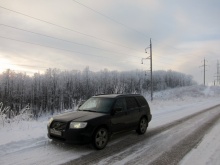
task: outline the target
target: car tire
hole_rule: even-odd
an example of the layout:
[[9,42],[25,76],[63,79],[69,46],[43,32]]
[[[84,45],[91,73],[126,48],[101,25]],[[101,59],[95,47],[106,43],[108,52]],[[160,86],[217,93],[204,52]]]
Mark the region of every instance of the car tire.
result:
[[109,138],[109,134],[107,129],[103,127],[101,127],[97,129],[94,133],[93,137],[93,141],[92,143],[95,149],[100,150],[104,148],[105,148],[106,144],[107,145]]
[[147,129],[148,125],[148,121],[147,121],[146,117],[142,117],[139,122],[138,127],[136,131],[139,135],[140,133],[140,135],[145,133]]

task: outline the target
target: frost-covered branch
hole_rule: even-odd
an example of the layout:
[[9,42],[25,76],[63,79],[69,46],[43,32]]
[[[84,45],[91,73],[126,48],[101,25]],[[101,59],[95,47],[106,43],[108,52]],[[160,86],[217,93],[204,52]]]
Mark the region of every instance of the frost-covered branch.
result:
[[[32,113],[35,118],[44,113],[51,113],[51,114],[65,110],[71,109],[73,110],[80,101],[88,99],[90,96],[100,94],[123,93],[147,93],[150,89],[150,77],[142,70],[122,71],[124,72],[112,71],[105,69],[98,72],[91,72],[88,66],[82,71],[75,70],[73,71],[61,71],[58,69],[47,69],[44,74],[35,73],[32,77],[27,75],[24,73],[16,73],[12,70],[8,70],[0,74],[0,102],[4,102],[6,107],[10,107],[10,111],[15,116],[22,114],[27,111]],[[153,87],[154,91],[164,90],[164,89],[177,87],[195,85],[192,76],[170,70],[168,71],[153,71]],[[2,115],[5,111],[9,111],[9,109],[2,110],[3,105],[1,104]],[[29,109],[27,109],[26,105],[29,105]]]

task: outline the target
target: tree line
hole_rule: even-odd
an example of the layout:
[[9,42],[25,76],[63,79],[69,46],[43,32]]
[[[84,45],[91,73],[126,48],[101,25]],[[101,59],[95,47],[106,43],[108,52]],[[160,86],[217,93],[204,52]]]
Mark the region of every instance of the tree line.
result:
[[[69,71],[61,71],[60,69],[50,68],[46,70],[44,74],[35,73],[32,77],[24,73],[16,73],[15,71],[8,69],[4,72],[0,74],[0,102],[5,106],[9,106],[14,113],[12,114],[18,114],[23,108],[28,106],[34,115],[38,116],[42,113],[49,112],[53,114],[56,111],[61,111],[65,109],[73,109],[80,101],[85,100],[94,95],[102,94],[123,93],[145,93],[150,90],[150,76],[142,70],[122,71],[123,72],[115,71],[110,71],[106,69],[96,72],[90,71],[88,66],[82,71],[75,70]],[[194,85],[195,83],[193,80],[192,76],[170,70],[166,71],[153,71],[153,87],[154,91],[163,90],[169,88]]]

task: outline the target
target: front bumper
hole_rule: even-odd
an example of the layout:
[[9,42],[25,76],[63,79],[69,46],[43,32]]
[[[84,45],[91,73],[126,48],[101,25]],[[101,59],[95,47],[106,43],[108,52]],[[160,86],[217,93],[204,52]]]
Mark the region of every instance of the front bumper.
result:
[[90,143],[92,139],[93,129],[88,126],[86,128],[78,129],[72,129],[66,128],[65,130],[61,130],[61,135],[56,135],[52,133],[51,133],[50,129],[52,128],[48,127],[48,137],[51,139],[57,140],[69,143],[78,144],[83,144]]

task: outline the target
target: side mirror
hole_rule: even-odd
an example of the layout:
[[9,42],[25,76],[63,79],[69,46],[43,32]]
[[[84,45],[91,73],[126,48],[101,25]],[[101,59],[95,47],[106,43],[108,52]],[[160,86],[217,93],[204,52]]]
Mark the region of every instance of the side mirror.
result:
[[113,112],[113,115],[118,113],[121,112],[122,112],[122,107],[118,107],[120,108],[114,108],[112,112]]

